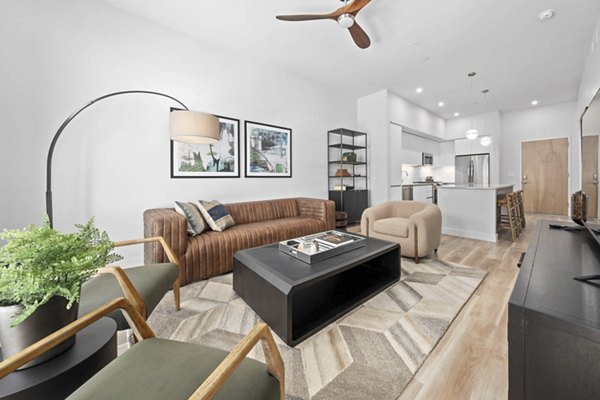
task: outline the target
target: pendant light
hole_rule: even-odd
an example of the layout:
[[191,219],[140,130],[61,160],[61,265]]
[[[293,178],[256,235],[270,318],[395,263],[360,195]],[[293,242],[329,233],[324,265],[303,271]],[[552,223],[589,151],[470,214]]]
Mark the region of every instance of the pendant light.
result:
[[[466,133],[466,138],[469,140],[475,140],[478,136],[478,131],[473,126],[473,118],[471,115],[471,127]],[[471,85],[471,94],[473,94],[473,78],[476,74],[476,72],[472,72],[468,74],[468,76],[471,80],[470,87]]]
[[[489,135],[487,136],[482,136],[480,140],[480,144],[483,146],[489,146],[491,143],[491,138]],[[487,105],[487,94],[489,91],[489,89],[483,89],[482,92],[484,96],[484,106]],[[488,134],[487,127],[487,117],[484,113],[484,134]]]

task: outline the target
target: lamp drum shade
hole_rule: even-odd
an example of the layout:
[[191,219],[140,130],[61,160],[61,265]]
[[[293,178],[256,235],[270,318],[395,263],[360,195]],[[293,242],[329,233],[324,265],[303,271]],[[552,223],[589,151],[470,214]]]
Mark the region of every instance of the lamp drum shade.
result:
[[220,132],[219,121],[217,117],[211,114],[201,112],[183,111],[174,111],[170,112],[170,138],[174,141],[186,143],[205,144],[212,144],[217,143],[220,139]]

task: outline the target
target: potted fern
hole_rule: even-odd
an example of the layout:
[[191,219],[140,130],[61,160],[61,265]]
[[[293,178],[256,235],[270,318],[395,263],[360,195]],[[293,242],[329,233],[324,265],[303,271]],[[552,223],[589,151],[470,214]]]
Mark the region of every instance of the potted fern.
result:
[[[112,252],[114,245],[105,232],[101,232],[95,227],[93,218],[84,225],[76,225],[78,231],[74,233],[61,233],[50,227],[47,217],[41,227],[32,225],[22,230],[4,230],[0,235],[8,243],[0,249],[0,340],[3,358],[7,358],[71,322],[77,318],[78,304],[82,283],[94,275],[97,269],[122,258]],[[26,368],[40,363],[63,352],[75,342],[74,338],[55,348],[53,352],[36,359],[21,368]]]

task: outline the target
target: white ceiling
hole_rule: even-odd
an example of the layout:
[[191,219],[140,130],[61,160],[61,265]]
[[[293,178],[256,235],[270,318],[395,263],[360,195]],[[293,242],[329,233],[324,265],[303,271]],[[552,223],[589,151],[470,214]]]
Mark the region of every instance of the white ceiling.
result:
[[[276,20],[275,14],[327,13],[343,5],[337,0],[169,0],[101,0],[108,4],[188,34],[219,47],[271,64],[311,80],[335,87],[352,96],[363,96],[386,88],[445,118],[451,118],[456,111],[464,115],[498,109],[504,111],[526,108],[534,98],[541,105],[576,99],[585,60],[590,49],[595,23],[600,12],[600,0],[373,0],[358,15],[357,20],[370,37],[373,45],[362,51],[352,41],[350,35],[330,20],[288,22]],[[548,8],[556,8],[556,17],[541,23],[536,14]],[[472,91],[466,74],[476,70]],[[486,103],[480,91],[485,88],[490,88]],[[422,95],[415,92],[416,87],[424,87]],[[441,108],[436,104],[442,99],[446,106]]]

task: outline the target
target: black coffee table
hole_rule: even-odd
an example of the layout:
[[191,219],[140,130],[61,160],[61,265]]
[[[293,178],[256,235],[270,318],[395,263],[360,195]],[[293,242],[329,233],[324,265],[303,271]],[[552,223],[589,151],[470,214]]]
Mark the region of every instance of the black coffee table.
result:
[[372,238],[366,238],[364,246],[316,263],[308,264],[280,251],[277,243],[240,251],[234,255],[233,276],[233,289],[288,345],[295,346],[333,321],[344,315],[367,300],[400,280],[400,246],[396,244]]

